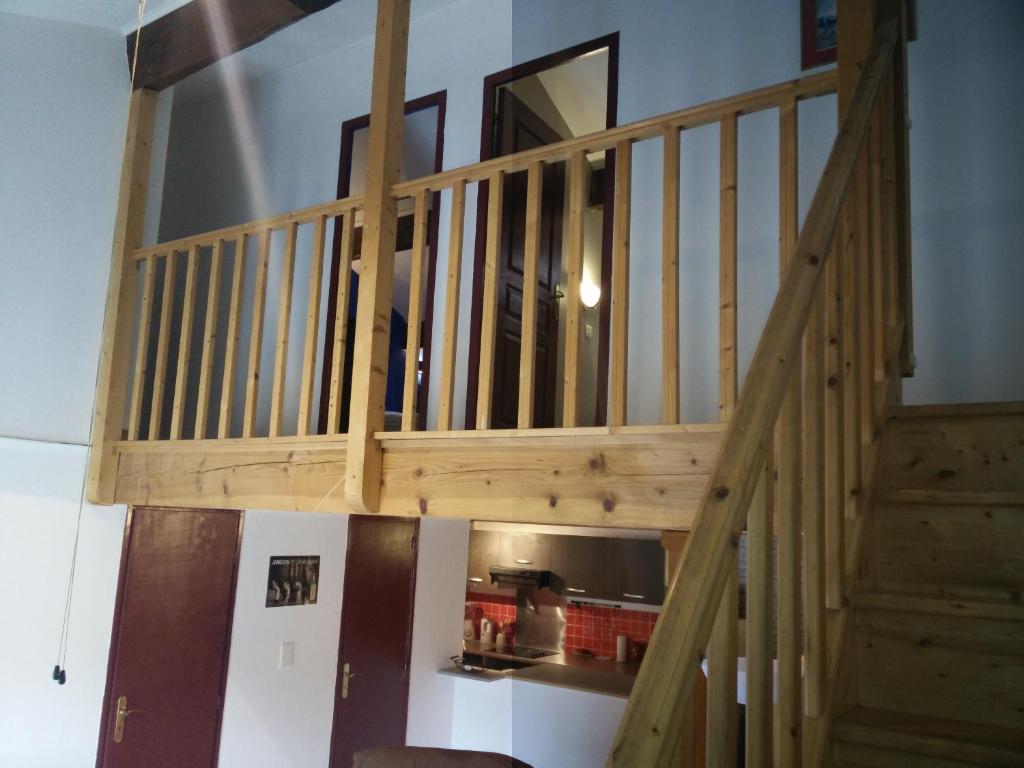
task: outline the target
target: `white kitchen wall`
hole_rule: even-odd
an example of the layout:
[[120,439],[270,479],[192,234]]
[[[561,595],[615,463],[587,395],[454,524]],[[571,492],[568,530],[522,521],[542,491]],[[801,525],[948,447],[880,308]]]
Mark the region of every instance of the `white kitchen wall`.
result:
[[461,648],[465,593],[466,564],[469,538],[469,521],[424,518],[420,521],[417,568],[417,586],[415,599],[406,744],[413,746],[449,747],[453,722],[454,678],[437,674]]
[[95,759],[125,511],[123,507],[83,507],[65,687],[50,679],[57,652],[78,510],[104,305],[128,93],[123,38],[119,33],[78,25],[36,20],[0,13],[0,229],[4,234],[0,250],[0,494],[0,557],[6,576],[0,600],[4,616],[0,650],[6,666],[0,678],[0,765],[40,768],[91,765]]
[[4,362],[0,372],[0,435],[80,442],[87,440],[105,298],[128,97],[123,37],[117,33],[84,26],[0,14],[0,230],[5,234],[0,249],[0,345]]
[[[220,767],[233,768],[269,765],[299,768],[327,765],[330,747],[348,528],[348,515],[294,513],[250,510],[245,512],[220,747]],[[272,555],[320,555],[320,577],[317,604],[271,608],[265,607],[268,564]],[[282,643],[294,643],[294,667],[283,669],[278,668]]]
[[94,764],[104,690],[125,512],[124,507],[96,507],[86,504],[82,512],[74,597],[70,618],[70,644],[66,661],[67,683],[61,687],[50,678],[58,651],[86,450],[83,446],[58,445],[0,438],[0,558],[5,576],[0,593],[0,609],[3,613],[0,649],[5,668],[0,675],[0,765],[33,768],[74,768]]

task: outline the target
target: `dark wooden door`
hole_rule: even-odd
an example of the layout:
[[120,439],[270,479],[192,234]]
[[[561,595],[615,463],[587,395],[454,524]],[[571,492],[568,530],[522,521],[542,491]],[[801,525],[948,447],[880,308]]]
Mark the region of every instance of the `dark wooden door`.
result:
[[399,746],[405,743],[418,533],[418,520],[355,515],[350,517],[342,610],[341,633],[330,762],[331,768],[350,768],[355,752],[379,746]]
[[[518,424],[519,372],[523,294],[526,197],[527,178],[526,171],[505,176],[499,273],[493,392],[492,428],[515,428]],[[558,306],[555,294],[560,275],[564,172],[563,164],[545,165],[542,189],[541,240],[539,259],[538,311],[534,403],[534,427],[554,427],[558,342]],[[499,117],[495,156],[503,156],[559,141],[563,138],[510,91],[504,87],[499,93]]]
[[97,763],[101,768],[170,768],[216,766],[233,607],[242,516],[238,511],[138,508],[131,510],[127,520]]

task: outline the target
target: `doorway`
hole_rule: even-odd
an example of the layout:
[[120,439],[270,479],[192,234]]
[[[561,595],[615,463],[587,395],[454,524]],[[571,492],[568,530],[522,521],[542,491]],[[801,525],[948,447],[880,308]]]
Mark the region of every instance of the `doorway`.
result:
[[355,753],[369,748],[405,745],[418,543],[419,520],[368,515],[352,515],[349,521],[340,640],[330,759],[330,768],[350,768]]
[[[491,159],[615,126],[617,108],[618,32],[489,75],[484,82],[481,160]],[[564,163],[545,165],[541,199],[541,234],[533,427],[549,427],[561,424],[563,351],[564,277],[562,271],[562,234],[566,192]],[[491,429],[517,427],[526,194],[526,171],[505,176],[498,282],[497,328],[495,333]],[[584,280],[610,296],[611,222],[611,185],[604,182],[613,178],[613,151],[587,156],[588,202],[585,227]],[[580,425],[604,424],[607,387],[609,301],[584,308],[584,338],[582,342]],[[478,199],[467,395],[466,425],[475,424],[478,381],[488,189],[482,181]]]
[[[427,263],[423,282],[421,344],[417,360],[405,361],[406,323],[410,301],[410,284],[413,228],[412,200],[400,201],[397,222],[393,304],[385,410],[394,413],[401,411],[405,365],[418,365],[417,412],[414,421],[418,429],[425,429],[429,378],[438,220],[440,191],[430,197],[427,233]],[[442,171],[446,97],[445,90],[405,102],[400,180],[412,179]],[[337,194],[339,199],[365,193],[369,119],[367,114],[342,123]],[[319,432],[326,433],[337,291],[339,284],[341,227],[334,227],[325,330]],[[355,327],[362,234],[361,216],[357,216],[353,233],[353,267],[350,275],[348,335],[350,342],[346,343],[341,405],[341,432],[347,432],[348,424]]]
[[125,530],[97,758],[98,768],[175,768],[186,765],[201,768],[217,765],[219,742],[243,516],[240,511],[135,507],[129,510]]

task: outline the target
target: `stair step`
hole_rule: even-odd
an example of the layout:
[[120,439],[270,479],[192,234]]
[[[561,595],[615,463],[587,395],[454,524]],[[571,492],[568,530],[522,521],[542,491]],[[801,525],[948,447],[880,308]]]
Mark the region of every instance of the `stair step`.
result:
[[[935,762],[918,762],[914,765],[968,765],[1018,768],[1024,764],[1024,731],[975,724],[959,720],[914,715],[881,709],[857,708],[843,715],[834,722],[832,728],[832,741],[846,742],[886,750],[936,758]],[[910,762],[901,760],[890,764],[906,765]],[[848,760],[839,764],[857,765]]]
[[1005,601],[989,600],[973,600],[903,591],[873,591],[853,594],[852,603],[856,608],[959,617],[967,619],[983,619],[1024,622],[1024,606],[1018,593],[1014,602],[1012,594],[1008,594]]

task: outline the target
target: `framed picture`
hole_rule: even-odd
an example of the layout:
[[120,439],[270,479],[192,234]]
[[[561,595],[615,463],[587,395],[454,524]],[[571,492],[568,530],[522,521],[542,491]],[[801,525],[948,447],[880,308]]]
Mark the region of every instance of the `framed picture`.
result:
[[816,67],[836,61],[837,39],[837,0],[801,0],[801,67],[805,69]]
[[317,602],[320,556],[271,556],[268,571],[266,607],[315,604]]
[[[837,47],[837,8],[838,0],[801,0],[801,68],[807,69],[835,62]],[[907,42],[916,40],[917,32],[915,0],[905,0]]]

